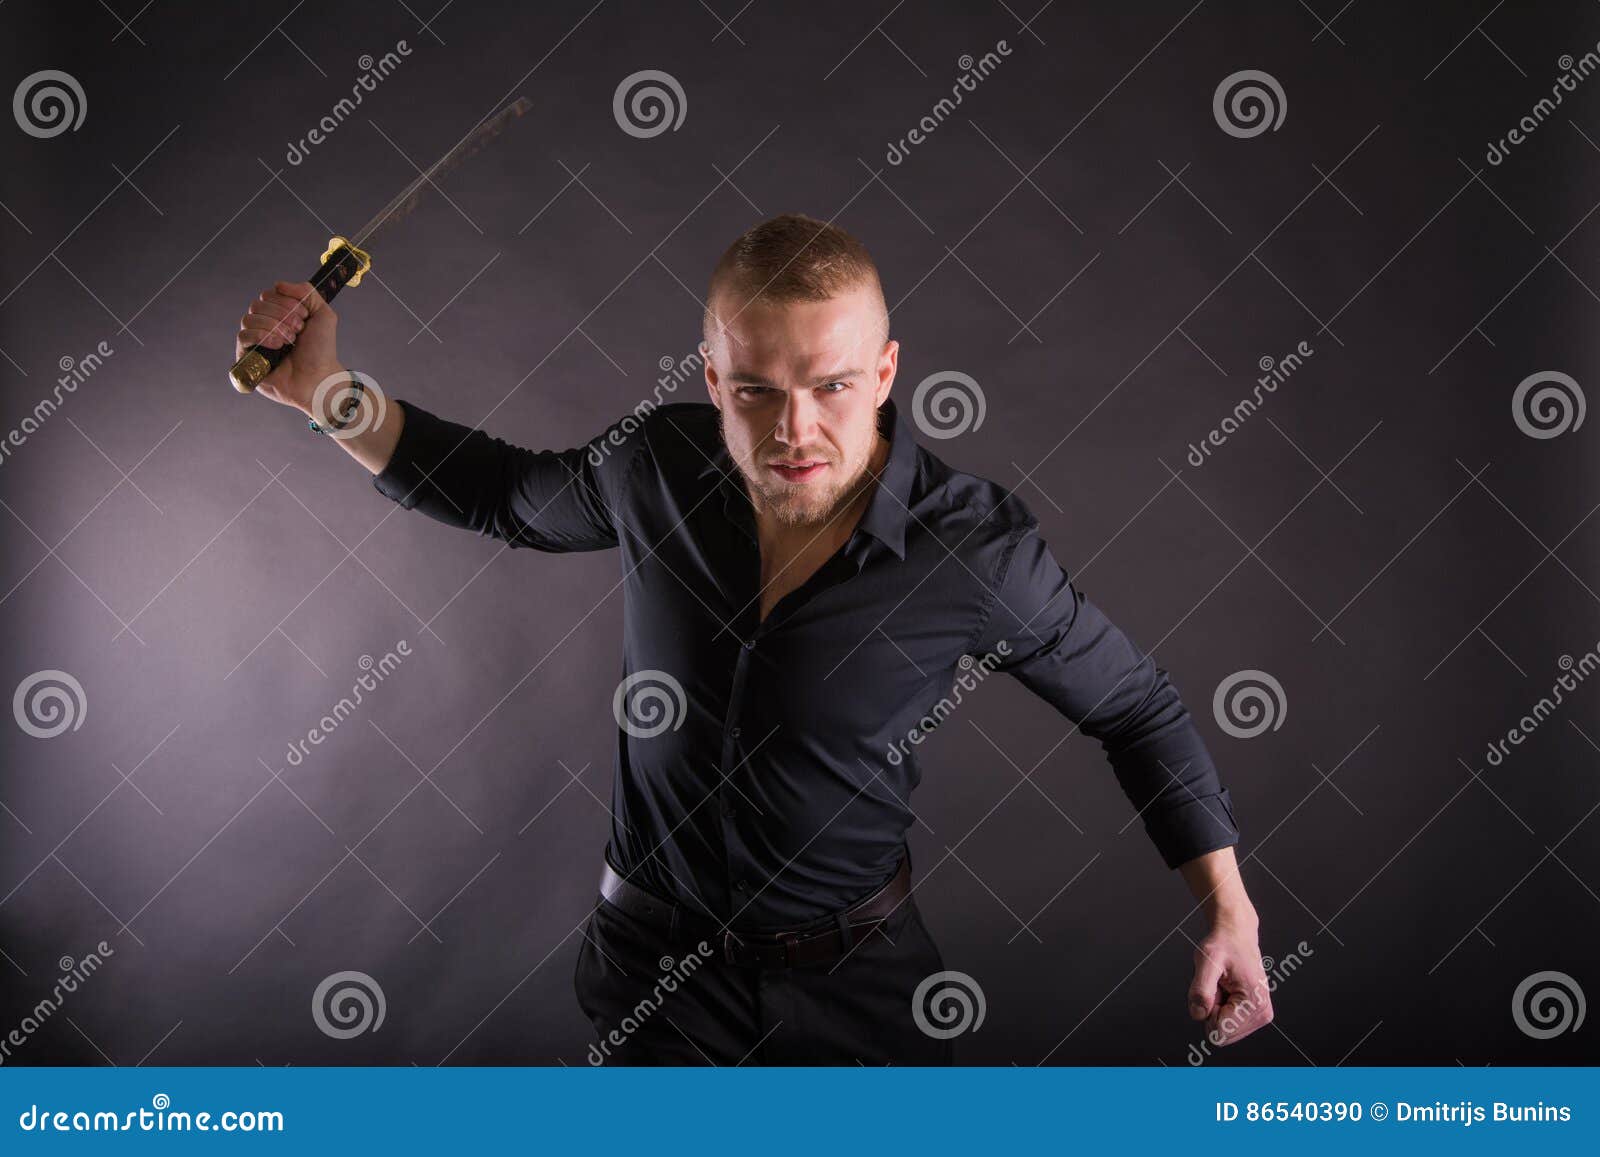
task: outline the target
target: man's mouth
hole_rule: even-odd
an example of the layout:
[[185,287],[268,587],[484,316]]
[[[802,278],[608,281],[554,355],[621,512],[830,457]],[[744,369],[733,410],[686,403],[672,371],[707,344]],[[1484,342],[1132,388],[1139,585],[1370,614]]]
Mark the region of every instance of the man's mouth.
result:
[[778,477],[790,482],[804,482],[816,477],[827,469],[828,463],[821,460],[806,460],[799,462],[772,462],[767,465]]

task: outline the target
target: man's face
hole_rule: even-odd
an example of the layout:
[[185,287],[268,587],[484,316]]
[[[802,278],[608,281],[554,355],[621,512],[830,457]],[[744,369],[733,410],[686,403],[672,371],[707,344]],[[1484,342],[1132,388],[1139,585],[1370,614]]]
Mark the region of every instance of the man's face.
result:
[[864,480],[877,439],[876,414],[894,379],[899,343],[882,341],[883,299],[873,286],[865,285],[820,302],[754,303],[723,292],[712,305],[718,327],[705,368],[710,399],[719,407],[722,436],[747,483],[758,510],[786,528],[821,526],[846,505]]

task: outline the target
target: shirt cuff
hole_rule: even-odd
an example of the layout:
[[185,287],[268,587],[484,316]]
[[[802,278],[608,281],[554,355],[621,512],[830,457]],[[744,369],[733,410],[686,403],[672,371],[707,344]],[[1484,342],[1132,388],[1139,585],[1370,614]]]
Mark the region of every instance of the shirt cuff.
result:
[[1144,825],[1149,836],[1163,857],[1169,869],[1174,869],[1198,856],[1239,843],[1239,833],[1234,817],[1229,790],[1224,789],[1213,795],[1189,798],[1174,808],[1145,816]]
[[440,422],[434,415],[416,406],[396,399],[393,405],[403,409],[404,418],[399,438],[389,461],[383,471],[372,476],[372,485],[381,493],[407,510],[413,509],[420,497],[422,482],[441,456],[437,451]]

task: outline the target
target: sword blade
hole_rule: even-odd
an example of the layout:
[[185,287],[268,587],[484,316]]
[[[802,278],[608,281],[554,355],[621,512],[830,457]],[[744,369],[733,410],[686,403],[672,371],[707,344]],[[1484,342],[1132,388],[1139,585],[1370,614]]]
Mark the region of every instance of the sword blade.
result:
[[520,97],[499,112],[480,122],[450,149],[406,186],[352,237],[352,244],[362,248],[384,230],[409,214],[425,196],[433,180],[447,173],[495,139],[505,127],[533,107],[526,97]]

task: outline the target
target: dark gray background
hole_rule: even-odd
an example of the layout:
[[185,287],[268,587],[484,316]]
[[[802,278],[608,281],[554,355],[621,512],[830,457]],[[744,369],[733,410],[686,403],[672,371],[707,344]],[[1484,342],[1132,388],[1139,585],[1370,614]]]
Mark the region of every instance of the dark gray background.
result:
[[[662,360],[694,349],[706,273],[727,241],[764,216],[794,209],[836,221],[866,241],[882,268],[902,356],[898,398],[936,370],[971,373],[989,402],[983,427],[932,448],[954,464],[1019,488],[1082,589],[1174,674],[1233,791],[1266,955],[1313,950],[1276,995],[1277,1021],[1217,1063],[1592,1062],[1595,1024],[1544,1042],[1517,1030],[1510,998],[1525,976],[1551,968],[1600,993],[1597,688],[1587,684],[1499,768],[1483,754],[1599,636],[1594,418],[1556,439],[1528,438],[1512,420],[1511,393],[1532,372],[1560,370],[1593,387],[1600,227],[1600,79],[1590,79],[1497,168],[1483,155],[1600,36],[1595,5],[1151,4],[681,3],[190,5],[13,0],[0,13],[5,93],[40,68],[72,72],[88,96],[82,129],[47,140],[0,131],[0,426],[12,430],[50,390],[58,361],[109,341],[115,356],[0,467],[4,695],[41,668],[68,670],[86,689],[84,725],[48,741],[0,727],[0,1032],[50,989],[57,961],[108,940],[116,954],[11,1063],[581,1063],[589,1038],[570,980],[605,836],[620,638],[615,556],[514,553],[396,509],[292,411],[234,394],[224,377],[239,314],[272,279],[308,277],[328,233],[352,229],[425,163],[513,95],[535,108],[375,250],[378,278],[341,297],[341,354],[391,394],[529,446],[572,446],[650,395]],[[1013,682],[993,680],[922,751],[917,896],[947,959],[985,989],[988,1019],[960,1044],[969,1063],[1182,1063],[1198,1035],[1183,1011],[1200,918],[1130,816],[1098,749]],[[371,973],[388,997],[382,1029],[345,1042],[319,1033],[308,1007],[319,980],[346,968]],[[1213,89],[1241,68],[1271,72],[1287,93],[1283,126],[1251,140],[1225,135],[1212,116]],[[612,118],[616,85],[642,68],[671,72],[688,98],[680,130],[636,140]],[[1212,691],[1243,668],[1272,672],[1288,698],[1281,728],[1241,741],[1216,725]],[[1200,469],[1184,455],[1250,391],[1258,362],[1304,340],[1316,354]],[[286,767],[285,749],[403,637],[413,654],[304,765]],[[903,165],[884,154],[1000,38],[1014,52]],[[413,53],[303,164],[284,153],[401,37]]]

